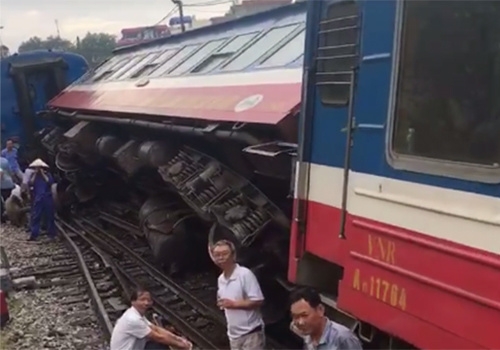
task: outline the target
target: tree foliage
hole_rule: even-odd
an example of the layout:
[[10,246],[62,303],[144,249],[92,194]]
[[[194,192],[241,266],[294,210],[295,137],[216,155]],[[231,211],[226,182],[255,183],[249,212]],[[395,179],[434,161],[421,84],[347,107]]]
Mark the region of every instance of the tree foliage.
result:
[[44,49],[50,49],[59,50],[70,51],[74,49],[74,45],[69,40],[63,39],[59,37],[50,36],[45,39],[41,39],[40,37],[35,36],[22,43],[19,47],[18,50],[20,53],[30,51]]
[[77,44],[76,51],[83,55],[87,60],[91,66],[96,65],[109,56],[115,47],[116,45],[116,37],[105,33],[92,33],[88,32],[84,38],[80,40],[77,37]]
[[85,57],[91,67],[95,66],[110,55],[116,44],[116,40],[115,36],[105,33],[91,33],[89,32],[81,39],[77,36],[75,43],[59,37],[50,36],[45,39],[35,36],[30,38],[19,46],[18,51],[19,53],[30,51],[44,49],[49,49],[66,51],[78,53]]

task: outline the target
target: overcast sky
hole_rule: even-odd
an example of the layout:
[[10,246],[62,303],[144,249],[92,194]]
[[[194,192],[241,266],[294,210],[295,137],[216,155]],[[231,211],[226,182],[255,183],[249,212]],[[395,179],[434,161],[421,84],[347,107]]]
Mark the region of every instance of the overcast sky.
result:
[[[174,7],[170,0],[0,0],[0,25],[4,27],[0,32],[3,44],[9,47],[10,51],[15,52],[20,43],[33,36],[45,37],[57,34],[55,20],[58,20],[61,37],[74,41],[77,36],[83,36],[88,32],[106,32],[112,34],[119,35],[121,29],[129,27],[152,25],[157,22]],[[185,7],[185,15],[194,15],[198,18],[208,18],[222,14],[229,8],[229,4],[210,6]],[[186,5],[211,2],[215,0],[183,0]]]

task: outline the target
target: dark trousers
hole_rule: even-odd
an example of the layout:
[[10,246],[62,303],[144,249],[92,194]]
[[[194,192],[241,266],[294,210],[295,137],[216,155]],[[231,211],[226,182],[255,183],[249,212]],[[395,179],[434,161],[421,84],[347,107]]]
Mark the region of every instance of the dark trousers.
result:
[[145,346],[145,350],[167,350],[171,349],[167,346],[153,341],[148,341]]
[[11,189],[1,189],[1,196],[4,201],[6,201],[8,197],[9,198],[11,193],[14,188],[9,188]]
[[2,224],[6,220],[4,216],[5,210],[5,201],[10,197],[11,191],[14,189],[13,188],[9,189],[0,189],[2,201],[1,204],[0,213],[2,220]]
[[36,239],[39,235],[42,216],[46,219],[47,229],[49,237],[56,237],[56,231],[54,213],[54,205],[53,200],[51,196],[46,196],[41,198],[36,198],[33,202],[31,222],[31,238]]

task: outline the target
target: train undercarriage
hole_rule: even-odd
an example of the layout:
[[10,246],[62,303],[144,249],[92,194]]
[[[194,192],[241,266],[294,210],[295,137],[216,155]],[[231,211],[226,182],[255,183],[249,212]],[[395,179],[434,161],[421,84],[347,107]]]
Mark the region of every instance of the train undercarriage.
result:
[[[147,241],[158,263],[171,275],[181,274],[203,265],[213,265],[208,258],[207,245],[222,239],[232,240],[238,250],[238,261],[253,270],[266,293],[266,289],[280,300],[266,316],[270,322],[281,319],[286,313],[286,302],[282,281],[286,280],[288,257],[290,219],[292,200],[290,176],[295,148],[293,144],[266,142],[264,148],[271,149],[280,155],[272,159],[254,151],[258,139],[250,132],[215,130],[211,132],[201,132],[193,126],[165,125],[165,130],[161,130],[152,122],[141,125],[125,125],[123,119],[89,116],[61,112],[47,114],[55,126],[44,131],[41,143],[58,178],[57,203],[60,216],[75,210],[99,211],[102,216],[120,206],[125,218],[139,227],[139,232]],[[259,155],[267,163],[258,165]],[[247,154],[242,149],[251,150]]]

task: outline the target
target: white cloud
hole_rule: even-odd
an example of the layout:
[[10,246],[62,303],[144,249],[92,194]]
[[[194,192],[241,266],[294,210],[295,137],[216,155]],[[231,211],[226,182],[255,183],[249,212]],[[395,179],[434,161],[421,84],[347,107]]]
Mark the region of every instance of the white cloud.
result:
[[[122,28],[150,25],[154,24],[172,9],[174,5],[168,0],[39,0],[2,0],[0,11],[0,24],[5,28],[0,32],[3,43],[9,47],[11,52],[15,52],[19,44],[33,36],[45,37],[57,34],[55,20],[58,20],[61,37],[74,41],[77,36],[83,37],[87,32],[106,32],[118,36]],[[230,4],[202,7],[185,7],[185,15],[195,15],[200,18],[212,17],[224,13]],[[184,0],[185,5],[204,2],[208,0]]]

